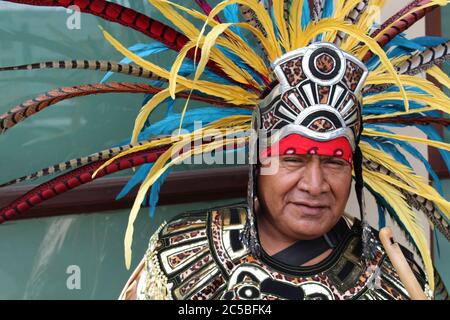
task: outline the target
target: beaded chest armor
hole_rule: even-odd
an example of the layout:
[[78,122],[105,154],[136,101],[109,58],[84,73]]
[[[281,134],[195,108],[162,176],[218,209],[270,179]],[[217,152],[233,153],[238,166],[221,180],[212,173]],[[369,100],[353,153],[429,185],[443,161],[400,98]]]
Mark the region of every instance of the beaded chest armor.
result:
[[[275,260],[263,252],[261,258],[257,259],[251,255],[240,239],[245,223],[247,207],[240,205],[214,209],[208,211],[182,214],[168,223],[163,224],[152,238],[146,256],[145,271],[141,279],[137,295],[142,299],[188,299],[197,300],[218,299],[237,300],[248,299],[337,300],[341,299],[398,300],[409,299],[408,295],[382,247],[378,246],[375,256],[367,265],[361,257],[361,228],[357,220],[342,241],[329,257],[317,265],[310,267],[296,267],[287,265]],[[423,274],[408,254],[406,255],[419,281],[424,285]]]

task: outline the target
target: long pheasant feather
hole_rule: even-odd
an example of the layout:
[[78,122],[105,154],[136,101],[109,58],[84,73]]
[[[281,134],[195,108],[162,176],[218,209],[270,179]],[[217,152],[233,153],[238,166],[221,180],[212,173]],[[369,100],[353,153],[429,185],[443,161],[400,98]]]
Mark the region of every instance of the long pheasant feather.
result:
[[[112,93],[134,93],[157,94],[163,89],[142,83],[112,82],[103,84],[92,84],[70,87],[57,88],[35,98],[27,101],[13,108],[6,113],[0,116],[0,134],[1,134],[31,116],[44,109],[61,101],[78,97],[97,94]],[[191,93],[190,99],[217,105],[229,106],[233,105],[226,102],[219,102],[222,100]],[[176,94],[179,97],[185,98],[189,97],[189,93],[181,92]]]
[[75,188],[81,185],[110,174],[123,170],[142,165],[142,164],[155,162],[161,154],[167,150],[168,146],[162,146],[152,149],[138,152],[125,156],[109,165],[98,172],[94,179],[92,176],[93,172],[97,170],[106,160],[100,160],[96,162],[85,165],[42,184],[34,188],[22,196],[0,210],[0,224],[17,216],[22,215],[33,207],[45,201]]
[[[344,20],[349,22],[354,25],[356,25],[364,10],[366,10],[368,6],[369,0],[363,0],[358,3],[350,13],[346,16]],[[347,36],[346,34],[341,31],[339,31],[336,36],[334,43],[338,46],[344,41]]]
[[325,0],[313,0],[313,4],[312,9],[313,18],[316,22],[319,21],[322,17],[323,12],[325,4]]
[[376,37],[381,32],[391,24],[402,17],[415,8],[416,8],[421,5],[429,2],[429,0],[414,0],[401,9],[390,17],[385,21],[375,30],[371,33],[371,37]]
[[32,180],[56,173],[65,171],[87,165],[93,162],[101,160],[108,160],[113,157],[124,151],[128,150],[136,146],[142,145],[150,141],[145,139],[144,141],[140,141],[134,144],[128,144],[117,147],[107,149],[91,154],[87,156],[76,158],[47,167],[39,170],[28,175],[24,176],[14,179],[2,184],[0,184],[0,188],[13,185],[25,181]]
[[262,32],[265,38],[266,36],[267,38],[267,33],[261,23],[257,17],[255,12],[248,6],[243,4],[239,4],[240,11],[245,21]]
[[[397,14],[390,18],[394,21],[390,23],[386,23],[387,26],[379,31],[377,30],[372,33],[370,36],[377,40],[378,44],[383,47],[398,35],[408,29],[428,13],[440,6],[438,5],[432,5],[426,6],[433,2],[430,0],[416,0],[404,10],[401,10],[398,18]],[[373,52],[369,51],[363,56],[362,62],[366,62],[373,56]],[[421,7],[425,7],[421,9]]]
[[409,58],[405,61],[396,67],[398,74],[406,74],[413,75],[424,71],[428,69],[437,64],[443,63],[450,58],[450,52],[449,48],[450,44],[450,40],[446,42],[433,47],[428,48],[422,52],[418,52],[414,54]]
[[[205,0],[195,0],[195,1],[197,4],[202,10],[206,15],[209,15],[212,10],[212,6]],[[213,18],[219,23],[222,23],[221,18],[217,16]]]
[[445,127],[450,126],[450,118],[439,117],[417,116],[409,116],[405,117],[388,117],[382,118],[366,119],[365,122],[370,123],[386,123],[412,125],[420,124],[421,125],[427,125],[431,124],[443,126]]
[[104,72],[111,72],[125,74],[137,77],[160,81],[164,81],[165,79],[156,75],[149,71],[139,66],[131,64],[125,64],[104,60],[59,60],[57,61],[48,61],[14,66],[0,67],[0,71],[16,71],[25,70],[48,69],[70,69],[93,70]]

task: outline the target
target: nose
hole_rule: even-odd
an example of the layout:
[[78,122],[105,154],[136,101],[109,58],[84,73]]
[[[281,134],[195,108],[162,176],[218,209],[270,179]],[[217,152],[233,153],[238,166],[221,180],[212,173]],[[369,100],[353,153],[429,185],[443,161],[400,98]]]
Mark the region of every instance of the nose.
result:
[[319,158],[318,156],[313,156],[309,158],[309,159],[297,184],[297,187],[301,190],[308,193],[313,196],[317,196],[330,190],[330,187],[326,179],[326,177]]

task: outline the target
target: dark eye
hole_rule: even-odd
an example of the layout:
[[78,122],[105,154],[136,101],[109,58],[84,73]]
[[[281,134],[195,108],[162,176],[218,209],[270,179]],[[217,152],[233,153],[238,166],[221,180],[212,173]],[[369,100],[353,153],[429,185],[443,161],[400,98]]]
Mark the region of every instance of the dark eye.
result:
[[293,156],[286,156],[282,157],[282,159],[283,162],[294,163],[304,163],[306,162],[306,158],[305,157]]
[[347,162],[345,160],[338,158],[328,157],[330,158],[325,158],[323,159],[323,163],[338,167],[342,167],[347,165]]

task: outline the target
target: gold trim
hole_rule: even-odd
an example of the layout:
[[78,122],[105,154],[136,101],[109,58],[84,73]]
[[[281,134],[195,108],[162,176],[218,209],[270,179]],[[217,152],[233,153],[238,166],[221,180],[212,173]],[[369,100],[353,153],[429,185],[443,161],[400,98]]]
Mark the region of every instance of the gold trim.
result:
[[159,234],[162,228],[168,223],[164,222],[153,235],[150,240],[149,247],[145,255],[145,269],[147,272],[145,282],[145,288],[143,293],[145,300],[173,300],[170,289],[171,289],[171,284],[169,284],[167,278],[161,269],[159,263],[157,254],[158,254],[157,248],[159,239]]

